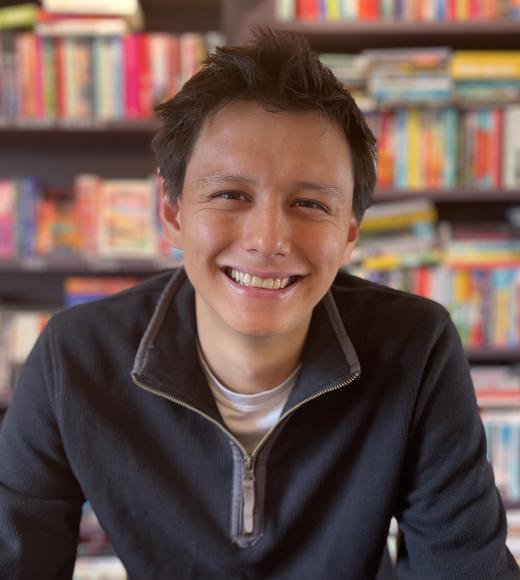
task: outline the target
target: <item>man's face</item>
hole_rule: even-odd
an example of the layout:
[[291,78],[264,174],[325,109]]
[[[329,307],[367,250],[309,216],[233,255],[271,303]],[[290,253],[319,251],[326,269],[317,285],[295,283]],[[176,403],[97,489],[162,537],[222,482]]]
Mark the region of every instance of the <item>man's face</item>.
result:
[[253,103],[233,102],[207,119],[202,128],[187,166],[183,189],[178,203],[172,205],[163,199],[161,210],[166,235],[171,245],[183,249],[186,272],[196,291],[198,327],[223,327],[245,336],[266,338],[307,331],[313,308],[329,288],[341,264],[348,260],[357,237],[357,226],[352,216],[353,173],[349,148],[341,131],[316,112],[288,112],[270,113]]

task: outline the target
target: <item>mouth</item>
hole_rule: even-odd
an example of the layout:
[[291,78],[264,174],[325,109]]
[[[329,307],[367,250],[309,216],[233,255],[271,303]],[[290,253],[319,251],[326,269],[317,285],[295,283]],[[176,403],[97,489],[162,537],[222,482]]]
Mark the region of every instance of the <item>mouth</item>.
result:
[[281,290],[295,283],[302,276],[292,275],[294,276],[276,277],[263,277],[228,267],[222,269],[226,275],[235,282],[244,287],[252,287],[276,291],[277,290]]

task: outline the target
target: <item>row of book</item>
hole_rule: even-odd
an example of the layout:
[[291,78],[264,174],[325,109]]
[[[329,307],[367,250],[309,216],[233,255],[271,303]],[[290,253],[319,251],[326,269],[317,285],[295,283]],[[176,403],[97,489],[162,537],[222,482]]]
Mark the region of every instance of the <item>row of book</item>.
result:
[[463,111],[452,108],[426,109],[411,108],[382,111],[368,115],[369,123],[378,141],[378,187],[383,188],[394,188],[404,190],[446,189],[461,187],[479,189],[519,189],[520,183],[520,105],[510,105],[503,107],[481,108]]
[[513,268],[488,268],[484,269],[466,268],[452,268],[444,266],[420,267],[381,271],[352,270],[357,274],[376,282],[398,289],[412,292],[435,300],[441,303],[448,309],[466,348],[473,350],[501,349],[512,350],[520,348],[520,266]]
[[58,122],[83,123],[148,119],[153,116],[153,107],[176,93],[188,78],[196,72],[207,53],[223,42],[219,33],[185,33],[178,35],[162,33],[86,36],[42,36],[30,32],[14,33],[0,33],[0,122],[9,124],[13,123],[52,124]]
[[85,261],[111,258],[132,259],[155,259],[168,262],[175,257],[163,238],[158,217],[158,203],[160,192],[160,180],[155,176],[145,179],[102,179],[95,175],[84,174],[77,177],[71,191],[56,191],[44,188],[35,179],[27,177],[10,180],[0,180],[0,267],[3,261],[20,259],[30,263],[30,258],[44,257],[55,262],[81,258]]
[[428,21],[475,21],[505,19],[520,19],[520,3],[516,0],[364,0],[276,0],[276,15],[279,20],[284,21],[300,20],[309,21],[324,20],[333,21],[344,20],[348,21],[357,20],[363,21],[382,20]]

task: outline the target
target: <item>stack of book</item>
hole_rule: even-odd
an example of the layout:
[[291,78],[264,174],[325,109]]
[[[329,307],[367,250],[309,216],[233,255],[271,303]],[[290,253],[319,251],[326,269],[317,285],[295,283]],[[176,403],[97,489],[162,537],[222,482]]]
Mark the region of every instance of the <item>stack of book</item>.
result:
[[516,51],[455,51],[450,61],[450,75],[454,81],[454,96],[457,102],[464,103],[494,103],[518,102],[520,98],[520,52]]
[[414,199],[406,201],[390,203],[380,203],[369,208],[366,213],[361,225],[359,241],[354,251],[351,262],[351,269],[357,269],[364,273],[374,270],[379,271],[405,267],[420,266],[439,263],[440,257],[440,240],[437,229],[437,215],[433,203],[427,199]]
[[367,87],[368,93],[375,103],[388,105],[404,103],[432,103],[438,105],[447,104],[452,99],[452,80],[449,69],[452,56],[452,49],[441,47],[435,48],[397,49],[379,49],[367,50],[362,53],[362,58],[367,64]]
[[520,406],[520,369],[518,366],[501,364],[503,365],[472,365],[471,369],[471,373],[479,405],[482,408],[515,408]]

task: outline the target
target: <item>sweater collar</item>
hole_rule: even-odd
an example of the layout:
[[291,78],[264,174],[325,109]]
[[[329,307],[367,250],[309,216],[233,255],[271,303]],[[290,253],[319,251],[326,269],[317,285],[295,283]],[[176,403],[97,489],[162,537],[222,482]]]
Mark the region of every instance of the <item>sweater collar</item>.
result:
[[[137,382],[160,395],[201,411],[215,420],[223,422],[199,361],[196,343],[195,300],[194,291],[182,267],[174,272],[161,295],[154,312],[140,343],[134,362],[132,376]],[[344,382],[360,371],[359,362],[353,346],[347,334],[330,290],[315,308],[303,352],[301,369],[294,388],[285,406],[287,410]]]

